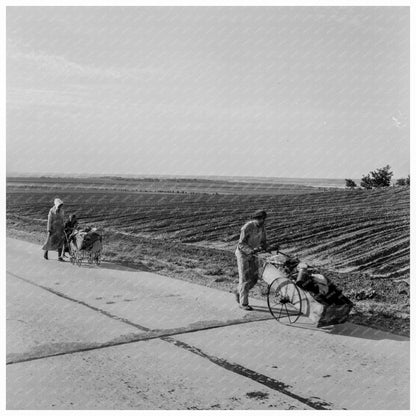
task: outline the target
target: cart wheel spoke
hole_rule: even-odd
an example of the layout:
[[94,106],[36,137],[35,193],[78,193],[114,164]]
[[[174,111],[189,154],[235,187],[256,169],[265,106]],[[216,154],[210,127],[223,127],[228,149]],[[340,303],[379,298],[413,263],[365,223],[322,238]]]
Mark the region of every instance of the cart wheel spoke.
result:
[[290,324],[291,322],[292,324],[290,317],[290,313],[287,308],[286,304],[284,304],[284,307],[286,312],[286,316],[288,319]]
[[279,315],[277,319],[280,320],[282,316],[283,306],[281,303],[279,306],[280,307],[279,311]]
[[287,311],[288,315],[288,319],[290,324],[291,324],[295,323],[297,319],[297,313],[296,315],[294,311],[289,310]]

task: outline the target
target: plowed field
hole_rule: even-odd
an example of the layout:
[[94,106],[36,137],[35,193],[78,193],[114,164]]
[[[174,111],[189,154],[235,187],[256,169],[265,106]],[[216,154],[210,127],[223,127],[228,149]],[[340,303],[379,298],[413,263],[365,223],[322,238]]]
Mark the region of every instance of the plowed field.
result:
[[[267,229],[269,241],[280,244],[283,251],[291,252],[342,271],[358,270],[388,277],[409,275],[409,188],[393,188],[385,190],[359,191],[334,191],[308,194],[271,196],[265,195],[251,196],[233,195],[122,193],[113,192],[105,193],[60,191],[59,196],[64,200],[66,213],[76,212],[82,223],[96,225],[108,231],[112,230],[128,234],[185,243],[194,243],[232,250],[238,239],[240,227],[255,209],[264,208],[269,214]],[[9,192],[7,200],[7,214],[9,219],[26,218],[38,223],[46,223],[46,216],[56,192]]]

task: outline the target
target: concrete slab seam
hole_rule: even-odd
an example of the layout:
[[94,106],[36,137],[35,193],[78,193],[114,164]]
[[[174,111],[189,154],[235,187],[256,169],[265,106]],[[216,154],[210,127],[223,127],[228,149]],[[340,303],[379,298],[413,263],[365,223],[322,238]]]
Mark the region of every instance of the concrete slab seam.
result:
[[99,308],[90,305],[84,302],[70,297],[60,292],[53,289],[36,283],[30,280],[17,275],[9,271],[5,271],[11,276],[18,279],[47,291],[55,295],[89,308],[108,317],[122,322],[132,326],[145,332],[145,334],[139,334],[132,339],[120,342],[109,342],[78,349],[51,354],[43,356],[29,357],[18,360],[10,360],[7,365],[15,364],[70,354],[90,351],[154,339],[160,339],[208,360],[213,363],[227,370],[250,379],[299,401],[316,410],[327,410],[331,409],[331,404],[321,400],[313,400],[299,396],[289,391],[288,386],[281,382],[237,364],[229,362],[221,358],[209,355],[196,347],[175,339],[172,336],[229,326],[259,321],[271,320],[275,318],[240,319],[224,322],[220,322],[210,326],[206,326],[199,328],[183,328],[167,330],[154,330],[134,323],[126,319],[119,317]]
[[60,292],[48,287],[35,283],[30,280],[17,275],[7,270],[6,273],[12,276],[34,286],[41,288],[55,295],[78,304],[82,305],[102,314],[108,317],[122,322],[135,327],[138,329],[145,331],[150,331],[151,329],[134,323],[126,319],[119,317],[108,312],[102,309],[95,307],[77,299],[72,298]]

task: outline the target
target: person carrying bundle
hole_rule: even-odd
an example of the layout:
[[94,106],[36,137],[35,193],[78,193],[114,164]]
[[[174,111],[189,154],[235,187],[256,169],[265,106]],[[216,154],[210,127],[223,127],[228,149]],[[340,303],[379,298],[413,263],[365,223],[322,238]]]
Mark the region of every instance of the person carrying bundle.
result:
[[309,292],[314,299],[323,305],[353,305],[342,293],[342,292],[329,278],[325,277],[317,270],[305,263],[300,263],[297,267],[298,273],[296,279],[296,285],[308,292]]

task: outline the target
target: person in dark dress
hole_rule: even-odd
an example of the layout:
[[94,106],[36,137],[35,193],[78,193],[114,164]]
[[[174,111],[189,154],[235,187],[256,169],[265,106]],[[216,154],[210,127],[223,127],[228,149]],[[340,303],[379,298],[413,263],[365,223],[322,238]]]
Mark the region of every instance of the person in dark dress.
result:
[[69,219],[65,222],[64,227],[64,232],[66,236],[66,239],[63,252],[63,256],[66,257],[64,253],[69,252],[69,244],[70,238],[74,230],[77,229],[78,225],[79,224],[75,214],[70,214]]

